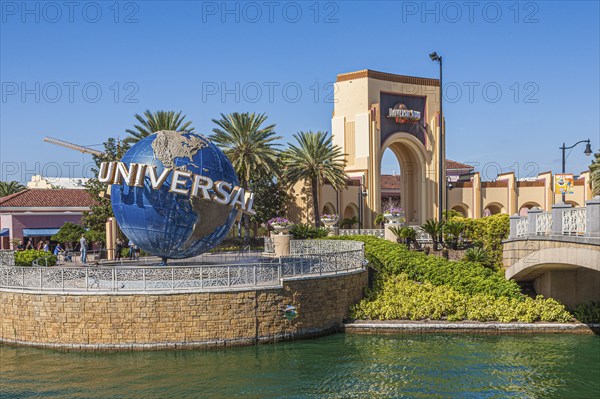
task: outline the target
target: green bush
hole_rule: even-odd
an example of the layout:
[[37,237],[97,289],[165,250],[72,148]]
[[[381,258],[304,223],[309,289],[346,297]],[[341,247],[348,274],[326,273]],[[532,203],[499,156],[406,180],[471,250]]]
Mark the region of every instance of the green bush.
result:
[[526,322],[547,321],[568,322],[572,318],[563,305],[553,299],[545,299],[539,295],[536,299],[525,297],[514,298],[508,297],[497,297],[482,293],[471,295],[460,292],[446,285],[437,286],[429,282],[421,283],[409,280],[407,274],[401,273],[394,276],[388,276],[362,301],[351,309],[351,316],[358,319],[371,319],[388,320],[393,319],[416,320],[430,319],[456,321],[464,320],[509,322],[516,321]]
[[[20,266],[32,266],[32,262],[37,259],[42,258],[46,258],[48,266],[54,266],[57,262],[57,258],[52,254],[48,252],[35,250],[27,250],[23,251],[15,251],[15,265]],[[42,265],[46,265],[46,261],[40,261],[39,264]]]
[[324,227],[317,228],[307,224],[296,224],[290,229],[290,233],[294,236],[294,239],[308,239],[323,238],[328,237],[329,229]]
[[501,275],[477,263],[461,261],[450,261],[440,257],[427,256],[423,253],[406,250],[404,246],[371,236],[338,236],[332,238],[336,239],[361,241],[365,243],[365,253],[370,266],[379,271],[382,277],[392,276],[404,273],[412,280],[420,282],[429,282],[436,286],[446,285],[460,293],[472,295],[481,293],[495,297],[505,296],[511,298],[521,298],[520,287],[513,281],[508,281]]
[[576,319],[581,322],[586,323],[600,323],[600,302],[588,302],[588,303],[577,305],[574,310],[573,313]]
[[488,251],[490,258],[490,263],[495,268],[500,269],[502,266],[502,240],[507,239],[510,229],[509,216],[505,214],[499,214],[481,218],[475,219],[460,217],[452,217],[451,222],[460,222],[464,224],[464,230],[461,235],[464,239],[473,243],[477,246],[481,246]]
[[473,262],[480,264],[485,267],[495,268],[491,262],[491,258],[488,251],[482,247],[476,246],[466,250],[463,259],[464,261]]

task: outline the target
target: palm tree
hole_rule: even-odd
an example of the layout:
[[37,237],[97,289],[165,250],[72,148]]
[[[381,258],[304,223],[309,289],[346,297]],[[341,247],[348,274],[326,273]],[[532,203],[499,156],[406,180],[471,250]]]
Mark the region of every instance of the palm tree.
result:
[[434,250],[437,250],[438,244],[442,242],[441,238],[444,226],[444,220],[439,221],[439,222],[433,219],[428,219],[420,228],[428,234],[429,234],[432,240],[433,244]]
[[595,158],[589,168],[591,173],[591,181],[593,193],[593,196],[600,195],[600,152],[594,154]]
[[[211,138],[224,152],[231,162],[238,176],[240,186],[246,191],[253,180],[262,178],[266,176],[279,175],[280,167],[278,163],[280,151],[276,148],[280,145],[273,142],[282,138],[274,132],[275,124],[262,126],[268,117],[264,114],[246,113],[233,113],[228,115],[222,114],[220,120],[212,120],[218,127],[213,130],[214,134]],[[245,214],[243,218],[247,238],[249,235],[249,219]]]
[[0,197],[4,197],[21,191],[27,188],[18,182],[14,181],[9,181],[11,182],[0,182]]
[[346,185],[347,176],[344,171],[346,164],[345,156],[339,146],[333,145],[331,136],[324,132],[300,132],[294,135],[298,144],[289,144],[289,148],[284,154],[285,175],[288,182],[293,183],[300,181],[307,181],[311,185],[315,227],[319,227],[320,221],[318,195],[318,187],[324,184],[326,180],[336,190],[342,190]]
[[165,130],[169,130],[189,133],[195,131],[194,127],[191,127],[192,121],[185,121],[186,115],[181,116],[181,111],[176,113],[173,111],[161,111],[151,112],[150,110],[146,110],[142,115],[136,114],[135,117],[141,125],[135,124],[134,126],[135,130],[127,129],[126,131],[130,136],[122,140],[127,144],[133,144],[150,135],[158,131]]

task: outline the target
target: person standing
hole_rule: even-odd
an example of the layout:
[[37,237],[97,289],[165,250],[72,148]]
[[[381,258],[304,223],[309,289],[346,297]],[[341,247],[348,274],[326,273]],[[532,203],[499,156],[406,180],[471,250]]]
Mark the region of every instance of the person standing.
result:
[[134,252],[134,244],[130,239],[128,243],[129,251],[129,259],[132,260],[133,260]]
[[17,246],[17,251],[23,251],[25,248],[23,242],[24,241],[19,241],[19,244]]
[[87,260],[87,241],[85,238],[84,234],[83,233],[80,239],[81,263],[86,264]]
[[27,242],[26,247],[25,245],[25,250],[33,250],[34,248],[32,242],[32,241],[30,238]]
[[39,251],[43,250],[44,242],[43,240],[40,240],[37,245],[37,250]]
[[44,242],[43,251],[48,252],[50,252],[50,245],[49,241],[46,241]]

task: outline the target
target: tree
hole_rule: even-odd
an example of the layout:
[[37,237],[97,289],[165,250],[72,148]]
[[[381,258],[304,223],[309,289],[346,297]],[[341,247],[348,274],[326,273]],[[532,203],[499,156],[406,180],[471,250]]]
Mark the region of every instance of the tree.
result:
[[260,224],[265,223],[272,218],[285,214],[286,208],[289,201],[289,195],[281,181],[268,176],[265,176],[259,179],[254,180],[249,184],[250,188],[254,194],[255,198],[253,209],[257,212],[251,217],[251,221]]
[[150,110],[146,110],[142,115],[136,114],[135,117],[140,124],[134,124],[134,130],[128,129],[126,131],[130,136],[124,139],[125,144],[133,144],[150,135],[158,131],[167,130],[189,133],[195,131],[194,127],[191,127],[192,121],[185,121],[186,115],[181,116],[181,111],[176,113],[173,111],[161,111],[151,112]]
[[[92,231],[103,235],[105,232],[105,224],[108,218],[114,216],[110,199],[106,198],[100,195],[107,190],[106,184],[100,183],[97,178],[90,178],[86,183],[86,190],[97,203],[92,205],[89,211],[84,211],[82,223]],[[104,144],[104,153],[98,156],[94,155],[93,158],[96,164],[96,168],[92,168],[92,172],[97,176],[100,164],[105,161],[105,162],[120,160],[128,149],[128,145],[113,138],[109,138]]]
[[589,168],[591,175],[591,181],[593,193],[593,197],[594,196],[600,195],[600,152],[594,154],[595,158],[592,162]]
[[15,181],[11,181],[9,182],[0,182],[0,198],[3,197],[19,192],[26,189],[27,188],[20,183]]
[[443,220],[439,222],[433,219],[428,219],[421,227],[426,233],[430,235],[433,243],[434,250],[437,250],[438,244],[442,242],[442,233],[444,228],[444,224],[445,224]]
[[65,222],[58,232],[51,237],[51,240],[63,243],[69,243],[73,244],[78,242],[81,237],[81,235],[85,233],[85,229],[83,226],[69,222]]
[[345,156],[340,147],[333,145],[331,136],[321,131],[316,132],[308,131],[294,134],[297,144],[291,144],[284,154],[285,176],[287,182],[294,183],[301,181],[309,182],[311,188],[315,227],[319,227],[320,221],[318,195],[318,187],[322,185],[327,181],[336,191],[345,188],[348,177],[344,171],[346,164]]
[[[278,160],[280,153],[275,142],[282,137],[276,135],[274,124],[263,126],[267,118],[266,114],[244,113],[234,113],[226,115],[221,113],[221,120],[215,119],[211,120],[219,127],[213,129],[213,134],[211,138],[224,152],[231,162],[237,174],[240,185],[244,190],[248,190],[253,179],[264,177],[278,176],[280,168],[278,164]],[[249,220],[248,215],[243,215],[242,219],[246,233],[246,241],[249,236]]]

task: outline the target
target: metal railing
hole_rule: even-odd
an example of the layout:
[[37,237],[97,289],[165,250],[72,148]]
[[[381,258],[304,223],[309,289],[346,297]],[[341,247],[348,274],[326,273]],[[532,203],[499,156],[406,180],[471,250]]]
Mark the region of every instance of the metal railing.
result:
[[536,225],[535,227],[536,235],[552,235],[552,227],[553,221],[551,213],[546,213],[536,214]]
[[569,236],[581,236],[585,234],[586,226],[586,212],[585,208],[576,208],[572,209],[567,209],[562,212],[562,234]]
[[273,260],[242,264],[203,264],[156,266],[116,266],[35,267],[5,266],[0,268],[0,288],[28,292],[54,292],[99,294],[104,293],[123,294],[138,293],[227,291],[281,286],[283,278],[316,276],[320,275],[344,273],[363,269],[364,253],[363,244],[358,242],[320,240],[318,245],[295,245],[295,252],[289,256]]
[[517,222],[517,229],[516,236],[519,237],[523,237],[527,236],[528,232],[528,226],[529,228],[528,219],[525,217],[521,217]]
[[339,235],[365,235],[374,236],[380,238],[384,238],[385,233],[385,229],[339,229]]

